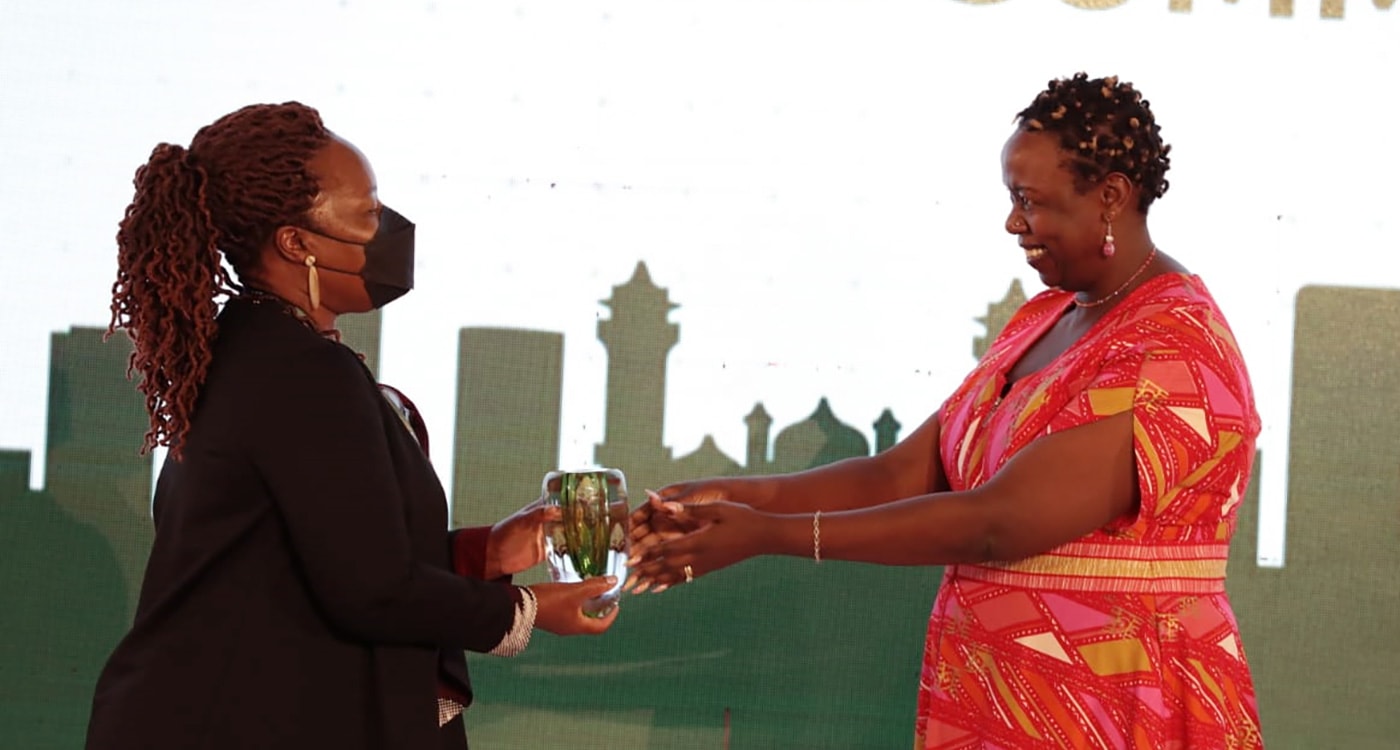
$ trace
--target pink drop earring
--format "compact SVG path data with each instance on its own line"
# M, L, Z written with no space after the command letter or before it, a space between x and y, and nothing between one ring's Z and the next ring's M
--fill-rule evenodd
M1116 246L1111 223L1111 220L1106 220L1106 233L1104 242L1102 248L1102 253L1105 258L1112 258L1116 252Z

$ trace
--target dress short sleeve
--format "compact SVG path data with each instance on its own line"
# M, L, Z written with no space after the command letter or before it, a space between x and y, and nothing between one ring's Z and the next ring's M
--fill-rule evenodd
M1149 527L1173 537L1191 536L1231 518L1244 492L1258 419L1254 413L1248 380L1232 338L1209 306L1174 307L1151 319L1139 320L1110 345L1099 368L1079 383L1068 404L1050 423L1051 432L1091 422L1131 410L1133 417L1133 445L1141 502L1137 517L1117 525L1145 532Z

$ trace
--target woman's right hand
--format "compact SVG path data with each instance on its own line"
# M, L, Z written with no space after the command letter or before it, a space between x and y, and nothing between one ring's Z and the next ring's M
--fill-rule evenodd
M697 530L699 526L689 515L682 512L684 505L699 504L731 500L732 493L725 479L708 479L669 485L658 491L646 490L648 500L633 511L630 518L630 565L645 557L651 549L666 541L679 538ZM647 587L637 588L639 581L635 575L630 575L623 589L633 593L643 593Z
M617 617L618 607L614 606L605 616L595 618L584 614L583 609L586 602L604 594L618 582L615 576L594 577L577 583L548 583L534 584L529 587L536 600L536 613L535 626L558 635L590 635L602 633L610 627Z
M633 511L630 518L630 541L632 557L637 558L661 541L679 537L696 530L695 526L688 526L674 513L686 504L697 504L721 501L732 501L731 493L724 479L710 479L669 485L658 492L646 490L648 500Z

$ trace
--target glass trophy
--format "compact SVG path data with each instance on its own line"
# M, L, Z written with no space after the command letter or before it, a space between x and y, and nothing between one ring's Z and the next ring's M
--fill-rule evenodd
M542 483L546 504L561 508L561 520L547 523L544 529L545 551L551 580L557 582L577 582L597 576L615 575L619 583L604 594L587 602L583 610L588 616L601 617L610 612L620 597L621 587L627 576L627 560L629 553L629 510L625 477L620 470L600 467L576 470L555 470L546 474Z

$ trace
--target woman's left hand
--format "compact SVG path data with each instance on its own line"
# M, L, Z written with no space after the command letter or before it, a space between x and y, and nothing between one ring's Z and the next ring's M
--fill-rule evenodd
M761 543L772 517L745 505L722 501L697 504L667 503L655 512L673 515L677 527L696 528L693 532L656 542L630 560L631 572L628 583L634 585L633 593L641 593L649 589L658 594L673 585L689 582L699 577L762 553Z
M545 555L543 529L544 523L561 518L558 506L545 506L545 497L541 496L493 526L487 542L484 578L488 580L521 572L543 561Z

